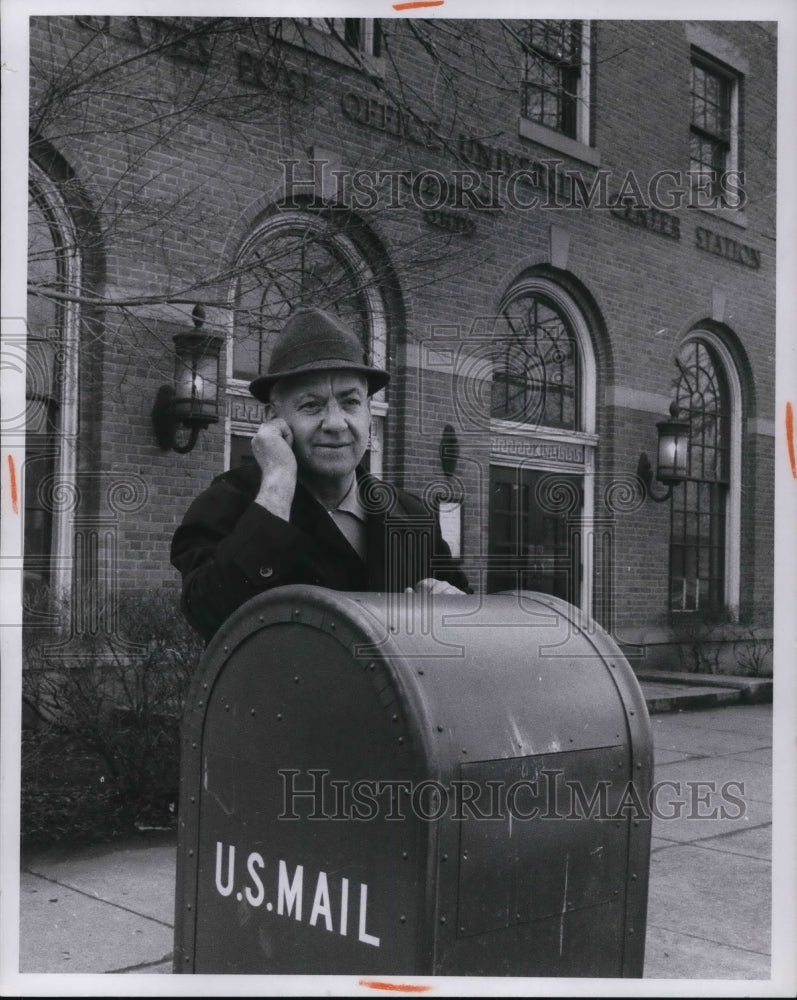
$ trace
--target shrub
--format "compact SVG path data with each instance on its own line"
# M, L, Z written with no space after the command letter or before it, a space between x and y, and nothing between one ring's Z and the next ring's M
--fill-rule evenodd
M186 690L202 652L202 643L185 622L179 610L176 596L167 591L129 592L120 597L113 628L90 636L60 635L52 629L25 630L23 691L26 702L38 715L41 725L23 741L23 831L46 829L46 804L36 800L35 787L50 804L53 840L62 835L63 828L83 829L87 813L95 813L99 804L113 829L167 814L169 804L176 802L179 779L179 730ZM48 781L60 764L72 775L65 785ZM81 788L86 800L79 804Z

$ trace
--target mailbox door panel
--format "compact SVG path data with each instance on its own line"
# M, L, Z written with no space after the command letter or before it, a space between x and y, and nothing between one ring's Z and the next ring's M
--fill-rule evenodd
M383 785L412 779L414 766L411 738L382 667L353 660L343 645L318 630L292 624L276 624L243 642L226 662L209 698L202 744L202 784L199 808L194 972L295 973L409 972L417 968L421 907L425 892L423 831Z

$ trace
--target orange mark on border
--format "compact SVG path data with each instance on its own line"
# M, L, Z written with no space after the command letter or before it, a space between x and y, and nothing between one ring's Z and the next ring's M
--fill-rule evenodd
M361 980L358 985L376 989L391 991L399 991L415 993L425 992L434 989L430 986L421 984L402 984L379 981Z
M7 457L8 461L10 480L10 490L12 507L13 513L19 514L16 474L15 466L13 456L9 454Z
M792 474L793 478L797 478L797 463L795 459L794 430L793 410L791 402L786 402L786 428L787 444Z
M413 0L413 2L395 3L392 5L394 10L399 11L421 8L439 6L443 5L444 0Z

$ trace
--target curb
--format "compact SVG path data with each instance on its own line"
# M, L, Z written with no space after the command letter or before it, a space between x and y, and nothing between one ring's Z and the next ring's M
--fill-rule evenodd
M742 703L746 704L771 702L773 698L773 683L771 678L753 678L725 675L688 674L666 671L641 671L637 675L650 714Z

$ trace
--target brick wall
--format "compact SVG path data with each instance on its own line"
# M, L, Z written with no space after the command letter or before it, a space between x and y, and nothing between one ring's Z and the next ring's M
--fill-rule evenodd
M333 150L343 168L438 170L446 177L461 167L446 150L434 149L352 121L342 112L341 98L347 91L386 104L401 90L419 94L419 109L455 147L461 133L520 157L558 157L590 181L595 169L519 137L516 81L521 62L497 22L475 22L446 34L446 58L435 61L404 23L387 25L389 57L379 91L358 71L300 49L227 34L219 38L208 65L162 56L128 66L118 88L96 80L85 98L40 121L41 133L70 164L91 203L103 210L104 284L94 290L111 298L138 301L168 292L183 302L167 318L189 317L191 301L229 302L230 278L197 285L204 276L224 274L260 214L282 194L279 158L305 159L310 149ZM681 239L629 224L600 207L471 212L472 235L450 235L428 225L417 207L359 213L364 226L385 249L398 290L388 315L392 372L385 449L386 472L402 486L416 491L441 474L438 448L443 425L456 422L456 402L464 393L452 374L426 368L421 356L438 326L454 327L466 341L475 318L495 315L513 280L537 267L574 293L585 314L596 361L596 518L605 517L604 491L613 480L633 473L641 450L655 454L655 423L667 413L607 402L615 386L662 398L669 396L678 346L689 329L713 318L732 344L745 390L745 420L774 418L774 149L774 38L759 24L713 23L705 29L742 52L748 64L744 84L746 224L688 207L675 211ZM156 304L145 304L106 310L101 369L83 389L83 411L101 428L92 465L113 477L138 476L147 484L146 504L120 519L119 582L123 587L174 585L167 543L187 504L223 467L224 427L211 428L188 457L159 451L151 431L150 411L158 385L171 379L171 347ZM594 142L614 190L630 170L643 185L661 169L687 171L689 162L690 43L682 22L598 22L595 26ZM595 581L596 608L602 605L610 576L617 630L666 625L669 507L649 502L613 516L611 572ZM772 437L744 435L741 543L742 611L765 623L772 612ZM32 25L31 55L42 70L31 83L37 102L83 45L95 60L130 57L141 50L141 35L120 19L95 37L74 18L35 18ZM477 555L486 552L490 432L461 436L465 551ZM759 270L703 251L696 244L698 226L752 247L761 255ZM234 62L242 45L278 64L271 91L239 82ZM141 98L164 98L172 112L192 88L201 101L187 114L160 116L148 100L119 102L122 85ZM306 99L287 100L277 86L288 70L307 82ZM570 238L566 259L550 260L552 224Z

